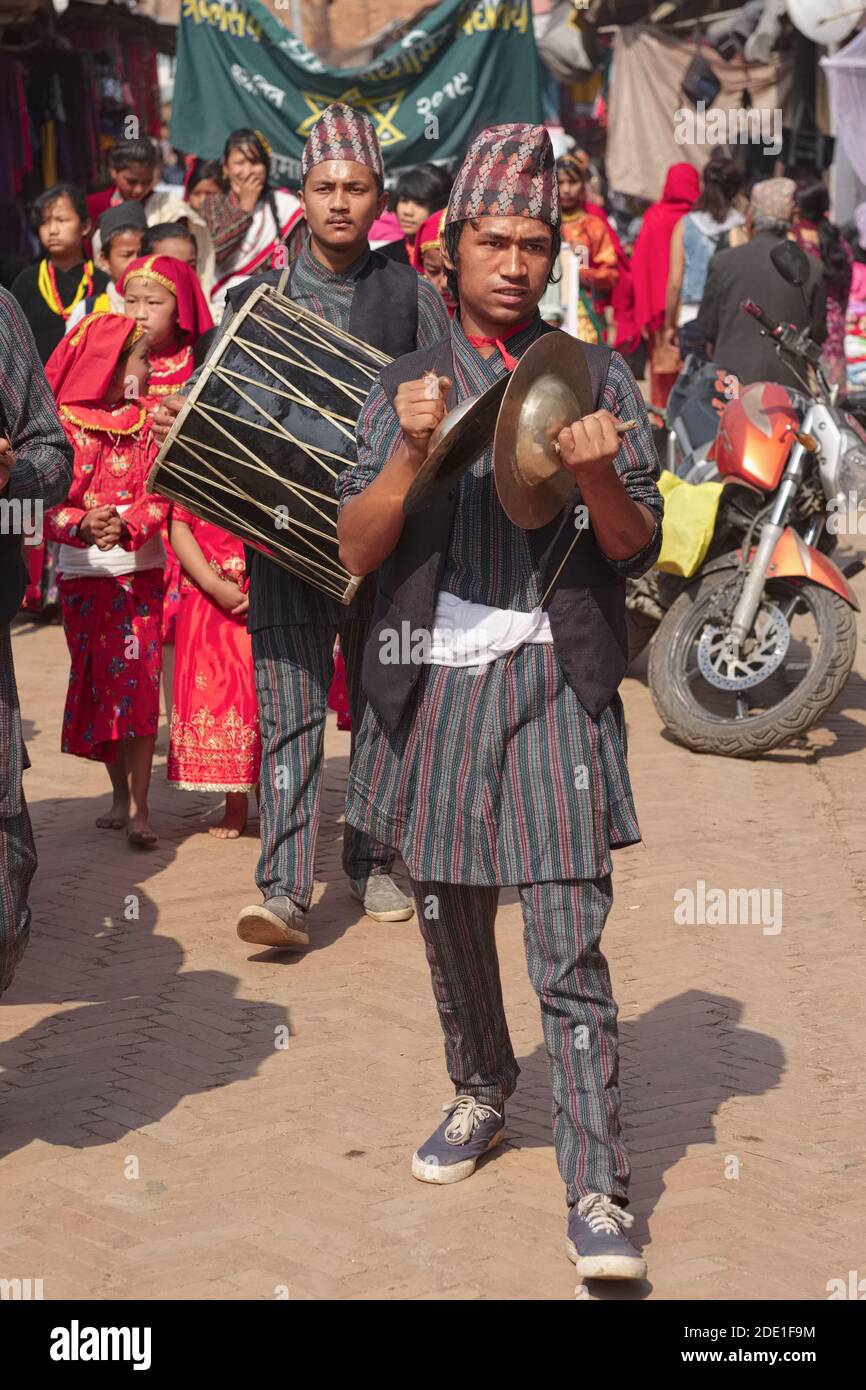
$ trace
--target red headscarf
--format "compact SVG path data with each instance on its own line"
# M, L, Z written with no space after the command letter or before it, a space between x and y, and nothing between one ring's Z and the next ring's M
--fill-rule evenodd
M46 376L58 405L102 404L122 358L136 340L142 336L142 328L125 316L111 313L97 313L87 317L71 333L67 334L51 355L45 367Z
M171 292L177 300L177 330L182 345L194 344L202 333L213 327L213 320L196 272L190 265L175 258L161 255L150 255L131 261L117 285L121 295L130 279L141 278L153 280Z
M422 225L416 235L411 262L413 266L419 273L423 273L422 255L424 250L428 250L435 246L441 246L443 226L447 209L443 208L431 214Z
M631 266L634 289L634 320L638 329L648 336L664 325L671 240L676 224L690 210L700 193L700 175L690 163L679 163L668 168L662 199L647 210L632 255Z

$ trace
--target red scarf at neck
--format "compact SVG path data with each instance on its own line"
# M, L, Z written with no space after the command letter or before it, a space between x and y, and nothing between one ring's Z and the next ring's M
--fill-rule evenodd
M505 342L516 334L530 327L534 320L534 316L529 319L513 326L497 337L478 335L466 334L467 341L476 349L486 346L494 346L499 350L506 368L509 372L514 370L518 360L508 352L505 346Z

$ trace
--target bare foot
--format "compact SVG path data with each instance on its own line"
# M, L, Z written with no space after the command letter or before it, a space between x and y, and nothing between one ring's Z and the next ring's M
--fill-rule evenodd
M247 797L245 793L227 793L224 815L221 821L210 827L208 833L216 838L227 839L235 839L241 836L246 826L247 820Z
M128 841L133 847L147 849L154 848L158 843L158 837L149 825L146 815L140 814L135 816L129 816L126 827Z
M114 800L108 813L96 818L95 825L101 829L121 829L126 827L129 807L127 802Z

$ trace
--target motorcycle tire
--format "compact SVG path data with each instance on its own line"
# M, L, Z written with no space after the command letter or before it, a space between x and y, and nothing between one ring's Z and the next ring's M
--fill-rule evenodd
M680 742L695 752L753 759L792 740L815 724L834 703L848 679L856 654L857 630L854 612L842 598L826 588L806 581L797 581L797 588L807 593L820 636L814 664L794 691L770 710L741 721L702 717L684 697L682 672L677 673L685 627L693 624L696 604L706 608L709 618L717 590L730 579L730 571L719 571L706 575L699 583L680 596L660 623L649 654L648 681L655 707L667 730ZM771 595L776 584L772 580L768 588Z

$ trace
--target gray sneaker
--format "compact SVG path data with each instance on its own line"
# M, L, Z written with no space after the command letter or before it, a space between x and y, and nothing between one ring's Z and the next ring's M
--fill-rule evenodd
M412 1175L422 1181L439 1184L455 1183L469 1177L474 1171L479 1158L498 1144L504 1136L505 1128L504 1107L499 1111L466 1095L459 1095L442 1107L447 1116L426 1142L419 1147L412 1159Z
M568 1224L567 1255L576 1265L578 1275L585 1279L643 1279L646 1275L646 1262L638 1250L627 1238L623 1232L633 1224L634 1217L615 1202L608 1194L592 1193L584 1197L570 1209Z
M288 896L280 895L269 898L263 903L244 908L239 915L236 934L245 942L282 949L301 950L309 945L309 934L305 925L306 913Z
M366 879L349 879L351 895L364 906L365 914L374 920L380 922L388 922L408 920L414 915L414 907L412 901L400 891L389 874L375 874Z

